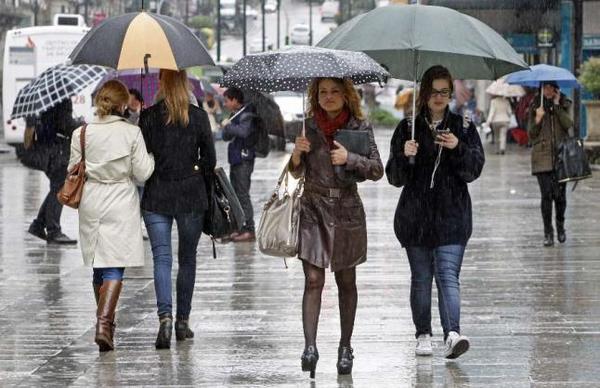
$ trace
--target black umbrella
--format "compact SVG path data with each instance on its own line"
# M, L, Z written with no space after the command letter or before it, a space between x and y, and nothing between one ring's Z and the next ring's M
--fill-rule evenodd
M284 120L279 105L269 96L257 91L249 90L243 90L244 98L245 102L253 104L256 110L257 114L261 119L265 127L269 129L269 134L284 134Z
M387 71L364 53L320 48L308 46L296 46L278 50L248 55L244 57L226 72L223 78L222 85L226 87L238 87L242 89L267 92L282 91L305 91L309 83L315 78L345 78L350 79L356 84L375 82L385 82L389 75Z
M343 78L349 78L356 84L375 82L385 82L389 73L364 53L320 48L308 46L295 46L279 50L248 55L244 57L225 73L222 84L227 87L234 86L239 88L269 92L290 90L295 91L304 91L312 79L320 77Z
M70 55L71 63L78 64L83 63L101 65L120 70L130 69L155 68L178 70L194 66L209 65L214 65L212 58L202 43L189 28L175 19L162 15L144 12L125 14L107 19L87 33Z
M97 82L110 70L101 66L77 65L70 66L61 64L49 68L19 91L15 100L11 116L12 119L30 116L36 116L65 100L77 94L89 86Z

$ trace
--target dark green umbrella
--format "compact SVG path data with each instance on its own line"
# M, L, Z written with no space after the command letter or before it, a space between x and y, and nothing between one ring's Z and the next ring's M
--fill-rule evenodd
M433 65L442 65L448 69L455 79L496 79L506 74L527 68L527 65L515 51L498 33L477 19L445 7L418 5L392 5L378 8L354 18L338 27L317 44L321 47L344 50L362 51L387 68L394 78L419 81L423 73ZM412 120L414 137L414 120Z

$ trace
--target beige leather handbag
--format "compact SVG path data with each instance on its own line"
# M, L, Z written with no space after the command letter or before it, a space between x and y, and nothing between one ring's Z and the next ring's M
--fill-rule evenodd
M280 257L293 257L297 255L298 247L298 234L300 215L300 199L303 192L304 181L304 177L301 177L294 191L290 193L288 189L288 176L290 175L287 162L278 180L277 185L271 197L264 206L257 232L258 245L261 252L266 255ZM283 192L280 196L280 192L283 187Z

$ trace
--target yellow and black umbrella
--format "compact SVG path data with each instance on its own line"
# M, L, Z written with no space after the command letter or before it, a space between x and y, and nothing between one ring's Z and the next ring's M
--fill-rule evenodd
M213 60L203 44L193 33L190 29L180 22L170 17L146 12L136 12L109 18L88 32L69 56L73 64L94 64L113 68L119 70L129 69L156 68L179 70L193 66L214 65Z

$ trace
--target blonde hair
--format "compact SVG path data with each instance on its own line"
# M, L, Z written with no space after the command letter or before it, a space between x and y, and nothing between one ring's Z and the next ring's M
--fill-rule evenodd
M189 94L191 90L187 75L185 70L176 71L172 70L161 69L159 73L160 84L156 99L164 99L168 113L166 125L172 123L187 126L189 123L189 116L188 111L190 98Z
M313 117L316 110L320 108L318 100L318 93L319 83L324 80L331 80L341 87L345 101L345 105L349 110L353 117L359 120L364 120L365 116L362 110L360 97L354 85L350 79L330 78L314 78L311 82L308 88L308 102L307 117Z
M97 93L94 99L94 103L96 107L96 114L101 118L118 112L120 108L127 104L129 100L129 93L127 87L121 82L117 80L110 80L105 83Z

